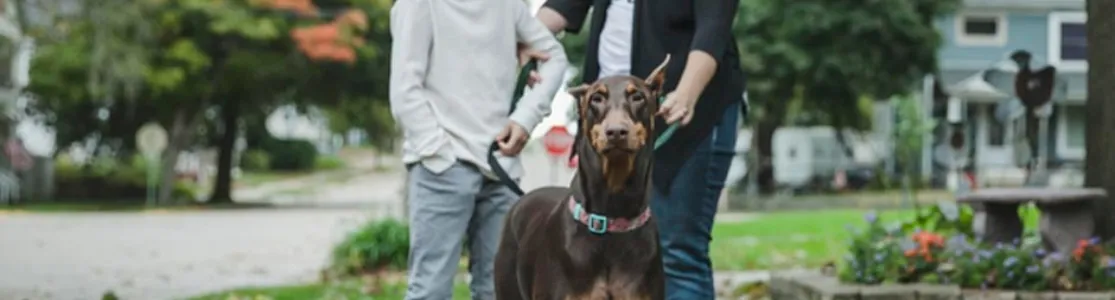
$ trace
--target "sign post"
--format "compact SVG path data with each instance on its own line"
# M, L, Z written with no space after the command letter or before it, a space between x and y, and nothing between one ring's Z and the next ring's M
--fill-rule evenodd
M543 136L542 140L547 152L551 158L551 184L557 184L558 171L560 158L569 153L574 142L574 138L569 132L564 125L555 125Z
M160 164L159 160L163 151L167 148L168 138L165 129L154 121L141 127L136 134L136 146L146 160L147 184L147 205L155 205L156 197Z

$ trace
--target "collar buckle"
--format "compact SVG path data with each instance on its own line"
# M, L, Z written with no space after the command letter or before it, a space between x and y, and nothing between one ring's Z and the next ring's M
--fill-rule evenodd
M608 218L604 216L589 213L587 225L589 231L595 234L601 235L606 233L608 229Z

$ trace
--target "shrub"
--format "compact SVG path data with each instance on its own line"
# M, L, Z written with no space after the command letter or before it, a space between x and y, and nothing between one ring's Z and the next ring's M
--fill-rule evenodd
M340 169L345 167L345 162L338 157L334 156L320 156L315 160L314 167L315 170L333 170Z
M270 154L261 150L253 149L245 152L242 157L241 166L245 171L265 171L270 168L271 160Z
M100 201L135 200L146 198L148 177L145 160L138 156L132 157L123 161L111 158L95 158L87 165L77 165L67 156L59 156L54 162L56 190L56 197L64 199L76 199ZM172 193L172 198L181 199L196 200L195 190L192 183L179 181L175 183L175 187Z
M409 248L409 230L406 224L397 220L390 219L370 222L349 235L333 249L331 270L342 275L354 275L366 273L374 273L385 270L401 270L406 268Z
M264 143L264 149L270 156L270 170L293 171L303 171L312 170L318 155L316 147L310 142L299 140L269 140Z

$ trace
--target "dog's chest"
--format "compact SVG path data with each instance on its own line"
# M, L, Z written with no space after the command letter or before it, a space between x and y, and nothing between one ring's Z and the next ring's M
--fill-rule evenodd
M583 293L569 295L564 298L567 300L639 300L650 299L649 295L642 285L638 277L622 276L614 276L611 278L604 276L597 276L589 290Z

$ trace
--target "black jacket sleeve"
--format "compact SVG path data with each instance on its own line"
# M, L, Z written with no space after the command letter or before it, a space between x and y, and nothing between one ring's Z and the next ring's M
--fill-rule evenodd
M694 38L690 50L698 50L706 52L719 63L726 54L729 44L736 40L732 38L731 27L739 5L737 0L693 0L693 5L696 25Z
M590 8L592 4L592 0L548 0L544 3L544 7L548 7L554 10L563 16L566 20L567 23L565 31L572 33L578 33L585 22Z

